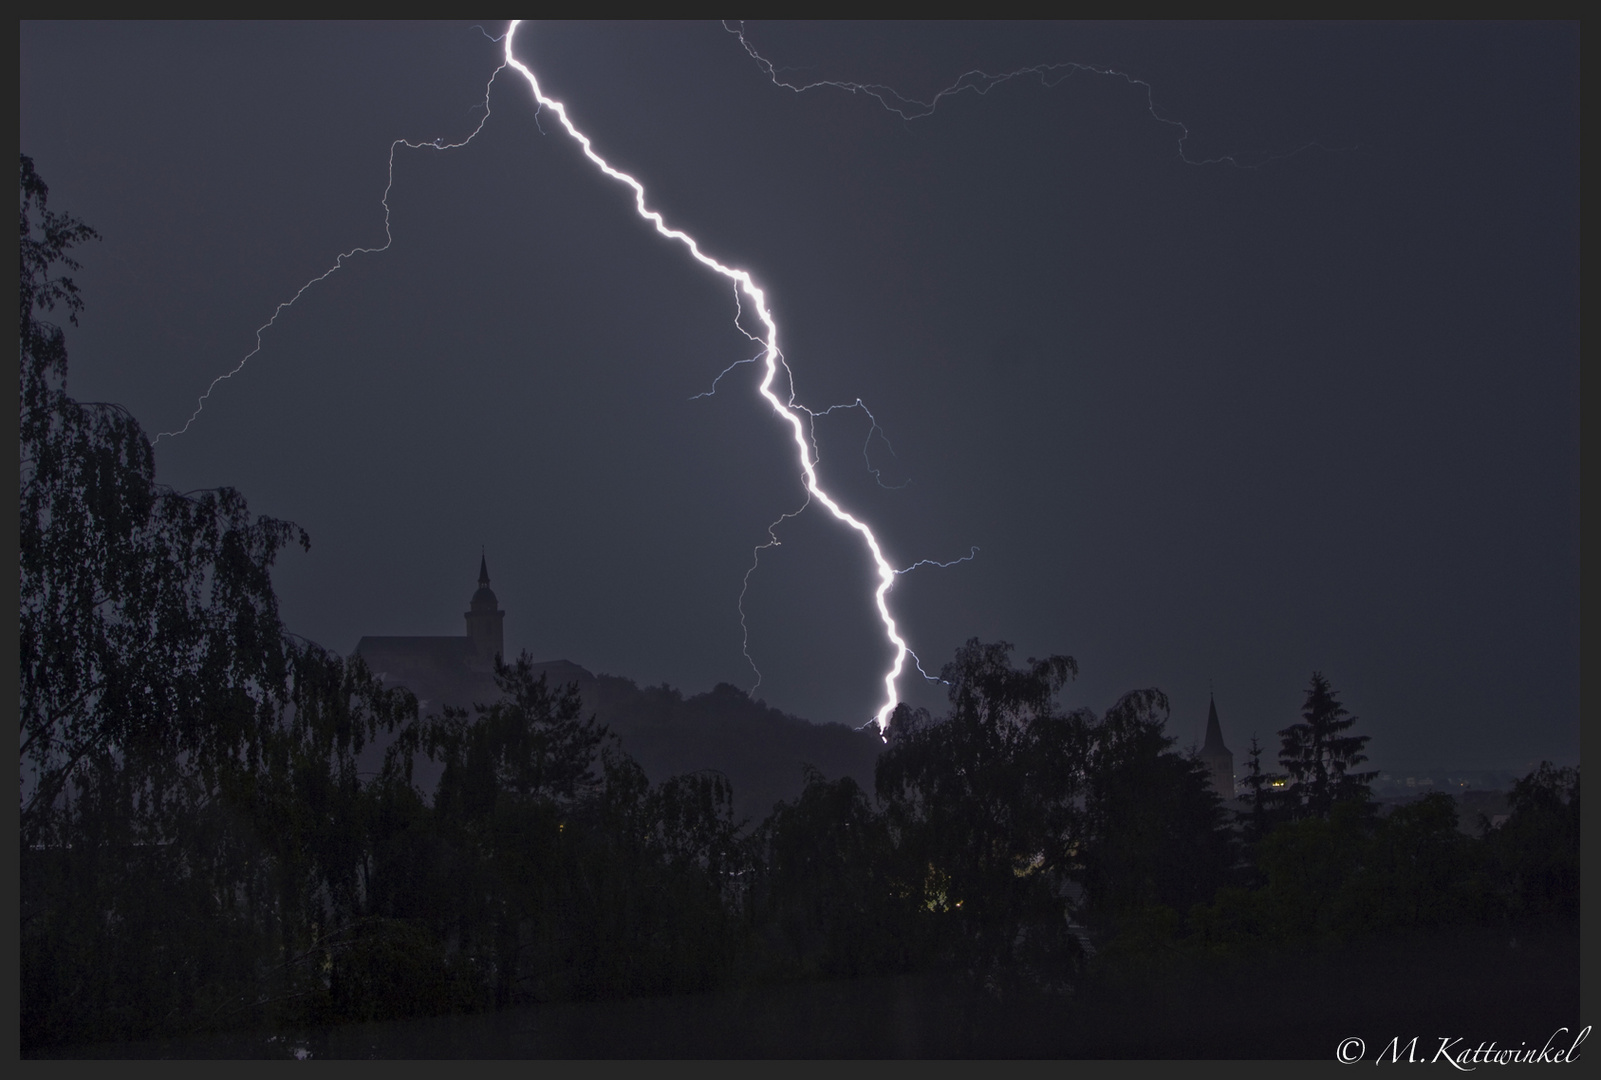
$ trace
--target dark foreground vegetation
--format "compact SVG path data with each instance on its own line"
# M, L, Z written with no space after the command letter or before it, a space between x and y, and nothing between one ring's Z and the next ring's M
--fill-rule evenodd
M703 693L687 695L668 685L641 687L626 677L603 674L578 679L585 708L607 726L653 781L710 768L725 775L733 787L733 814L739 820L761 821L778 802L794 800L805 781L798 763L808 763L830 778L849 776L871 791L875 764L883 743L874 731L856 730L839 723L814 723L785 713L725 682ZM552 683L564 681L551 674Z
M548 1003L478 1014L356 1024L273 1033L263 1030L46 1049L39 1056L122 1058L647 1058L880 1057L1329 1059L1340 1041L1355 1034L1370 1043L1368 1057L1397 1032L1420 1033L1431 1054L1442 1037L1538 1045L1564 1025L1573 1039L1579 977L1577 925L1543 927L1513 936L1499 928L1467 927L1368 939L1328 951L1294 949L1267 960L1201 966L1135 982L1085 976L1074 995L990 995L936 973L729 987L715 992L607 1002Z
M1160 690L1134 690L1100 715L1056 702L1076 663L1060 655L1014 667L1008 645L969 642L943 670L952 690L946 716L897 709L869 793L854 780L811 773L801 794L755 824L736 819L725 777L695 772L654 784L568 688L535 677L527 657L499 668L500 701L421 717L414 698L282 628L269 578L276 551L305 537L291 525L251 516L236 491L181 495L155 485L151 444L126 412L68 398L63 333L44 316L79 309L68 252L93 232L46 208L46 191L24 156L21 167L21 1032L25 1055L98 1045L121 1052L243 1054L311 1047L319 1055L678 1054L1001 1054L1327 1056L1334 1044L1301 1046L1335 1016L1466 1024L1476 985L1569 1012L1530 1015L1554 1028L1577 1006L1578 771L1543 768L1516 784L1506 824L1468 837L1444 795L1378 814L1360 766L1365 745L1326 679L1314 674L1301 721L1283 730L1278 774L1251 755L1248 810L1238 815L1212 791L1200 761L1175 751ZM359 779L356 758L380 734L394 739L377 778ZM433 791L412 784L420 758L441 767ZM1424 994L1400 994L1409 971Z

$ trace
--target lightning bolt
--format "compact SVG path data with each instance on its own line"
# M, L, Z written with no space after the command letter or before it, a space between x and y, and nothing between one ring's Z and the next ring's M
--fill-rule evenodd
M725 264L705 253L693 236L667 224L662 214L648 206L645 188L639 180L613 166L595 151L592 140L572 123L562 102L546 95L533 71L514 55L513 47L521 21L512 22L504 38L504 64L524 78L541 109L549 110L594 166L606 176L632 190L636 212L664 238L682 245L698 263L732 283L739 297L750 305L763 330L752 337L763 347L760 360L765 372L758 389L780 421L789 427L808 500L821 504L835 519L858 534L871 557L880 580L873 597L887 639L895 655L883 678L885 697L874 718L881 732L886 727L890 713L898 702L897 684L910 652L888 607L887 598L897 573L885 557L879 541L868 524L846 510L819 482L809 423L810 412L794 404L793 379L789 380L787 401L773 389L783 363L779 345L779 328L767 304L766 295L749 271ZM778 542L770 526L770 541L756 550L774 545ZM794 515L798 510L782 516L774 526Z
M735 325L761 351L727 366L696 399L715 395L718 382L737 366L760 363L764 370L758 391L790 433L807 499L769 525L767 541L753 549L753 562L744 577L739 603L745 657L750 662L744 600L762 551L779 544L776 529L816 502L861 538L879 577L873 600L894 658L883 676L884 698L872 721L882 733L899 699L897 685L909 658L925 680L942 681L928 674L901 635L886 600L897 576L923 566L950 567L977 557L978 547L962 558L944 562L924 559L898 570L889 563L871 526L848 511L820 485L817 469L820 459L814 421L837 410L862 409L871 422L862 456L880 487L905 487L885 484L869 453L875 432L894 450L876 417L861 399L815 411L797 403L793 375L779 347L779 330L763 291L748 270L724 264L703 251L694 237L667 224L663 215L649 206L642 182L613 166L595 151L592 140L572 123L562 102L545 95L534 72L516 57L513 47L520 19L495 40L503 45L503 59L487 81L480 119L467 136L454 142L396 139L389 146L387 181L382 195L384 243L374 246L358 245L338 255L326 270L308 280L255 331L254 346L231 369L212 380L182 427L156 434L153 443L184 434L200 416L213 391L240 372L263 349L263 336L304 294L361 255L381 254L394 244L389 198L394 186L395 159L400 150L448 151L467 146L484 128L490 117L490 98L496 79L508 68L523 77L541 110L549 110L591 163L608 178L632 190L636 212L664 238L681 245L699 264L730 282L736 306ZM982 97L999 84L1032 77L1049 89L1079 72L1119 79L1144 91L1146 108L1153 120L1176 129L1179 158L1191 165L1225 164L1243 168L1257 167L1235 154L1205 159L1190 158L1184 147L1191 134L1185 123L1161 114L1152 84L1119 70L1080 63L1039 64L997 74L972 69L925 101L906 96L885 85L826 79L802 84L785 81L777 67L758 52L745 33L743 22L723 25L777 86L797 94L826 87L870 97L906 122L931 115L944 99L970 91ZM754 333L743 324L747 302L761 327ZM1286 153L1264 155L1263 160L1287 157L1319 144L1311 142ZM781 367L786 375L786 393L781 397L775 387ZM751 662L759 687L762 673Z
M784 367L791 389L788 402L792 407L808 413L814 423L817 418L840 410L861 409L870 419L870 427L862 449L867 471L873 476L880 487L894 491L909 486L910 480L897 484L887 484L883 481L881 471L872 465L870 451L873 433L877 432L894 457L895 452L887 434L879 424L876 417L859 397L853 402L834 405L821 410L811 410L795 401L793 372L788 368L787 362L780 353L778 359ZM754 356L735 361L723 369L714 379L709 390L691 396L690 400L698 400L715 396L718 383L737 367L761 361L763 352ZM743 312L737 288L735 294L736 313L734 322L736 327L750 342L765 345L764 339L747 331L740 321ZM820 456L815 439L815 422L811 434L814 454ZM765 543L757 548L758 553L762 548L774 545ZM785 518L781 518L771 526L775 527Z
M1156 103L1153 85L1119 69L1074 62L1032 65L997 74L971 69L926 100L909 97L885 84L823 79L806 83L786 82L776 65L757 50L745 33L744 21L722 24L776 86L798 94L826 87L873 98L884 108L907 122L932 115L944 99L969 92L981 97L1000 84L1032 76L1048 89L1081 72L1121 80L1144 91L1147 112L1155 121L1178 130L1178 155L1186 164L1255 168L1268 161L1282 160L1312 148L1338 153L1355 147L1332 149L1311 140L1287 152L1263 152L1250 162L1238 153L1203 159L1191 158L1184 147L1192 132L1182 121L1163 115ZM253 347L228 371L214 378L198 399L195 410L179 429L157 433L152 444L186 433L199 416L218 385L238 374L263 348L262 335L312 287L330 277L358 255L382 253L392 247L391 214L388 198L393 187L396 152L401 149L445 151L461 148L471 142L483 128L490 116L489 98L496 76L509 65L526 76L542 106L546 103L531 72L512 57L510 44L516 25L498 38L475 26L488 39L503 43L505 60L491 75L485 90L482 117L469 135L455 142L397 139L390 145L387 180L382 199L385 242L376 246L357 246L340 254L327 270L309 279L288 299L277 306L269 319L255 330ZM561 112L561 120L570 133L584 145L586 155L616 179L624 178L600 159ZM702 257L696 247L696 257L709 265L718 265ZM658 217L654 224L667 235ZM744 284L735 279L737 290Z

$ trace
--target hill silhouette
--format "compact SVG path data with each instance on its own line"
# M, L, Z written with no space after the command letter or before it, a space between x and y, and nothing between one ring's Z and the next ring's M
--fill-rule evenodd
M803 768L809 764L830 780L850 775L866 791L872 791L874 766L883 743L873 730L859 731L837 723L815 724L752 699L742 690L723 682L707 692L686 697L670 685L641 688L628 678L602 674L579 684L586 705L621 741L623 749L636 759L654 783L675 775L704 770L721 771L732 783L735 817L759 821L771 813L775 803L795 799L804 787Z
M592 673L569 660L555 660L533 664L535 675L543 674L553 688L576 683L588 714L594 714L620 741L623 749L641 765L650 781L657 784L675 775L711 770L724 774L732 784L735 820L762 821L777 802L796 799L804 787L804 767L810 765L830 781L849 775L866 791L873 790L874 766L883 743L873 730L858 731L837 723L815 723L767 705L728 683L721 683L708 692L687 696L669 684L643 688L625 676ZM445 704L463 707L492 703L501 697L491 675L456 664L435 667L398 664L387 655L373 665L387 686L405 686L418 696L422 714L438 713ZM420 755L414 762L414 782L430 798L443 767ZM381 737L362 754L362 772L374 776L393 737Z

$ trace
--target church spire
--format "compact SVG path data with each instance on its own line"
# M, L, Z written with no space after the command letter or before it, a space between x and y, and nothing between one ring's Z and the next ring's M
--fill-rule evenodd
M1215 704L1215 696L1209 695L1210 701L1206 735L1203 753L1210 752L1216 752L1229 753L1223 742L1218 715Z
M1205 764L1213 790L1226 802L1233 799L1236 793L1233 769L1233 756L1224 744L1214 696L1209 694L1210 703L1205 744L1199 754L1201 761Z
M477 590L471 598L469 611L465 613L467 636L472 648L481 662L492 663L495 656L503 654L504 645L503 622L505 613L498 608L498 600L489 586L489 577L486 556L481 549L481 562Z

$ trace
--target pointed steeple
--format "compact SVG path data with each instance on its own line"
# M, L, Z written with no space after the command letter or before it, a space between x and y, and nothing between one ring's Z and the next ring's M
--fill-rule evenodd
M1206 735L1203 753L1230 753L1224 744L1214 698L1209 694L1210 701Z
M504 645L503 624L504 612L499 610L497 598L489 586L489 579L486 556L481 549L481 560L478 588L471 599L469 612L465 613L467 636L481 663L492 663L494 657L503 653Z
M1210 703L1205 744L1199 754L1200 759L1205 763L1212 787L1220 797L1226 801L1234 799L1236 792L1233 770L1233 755L1224 744L1214 696L1209 694Z

